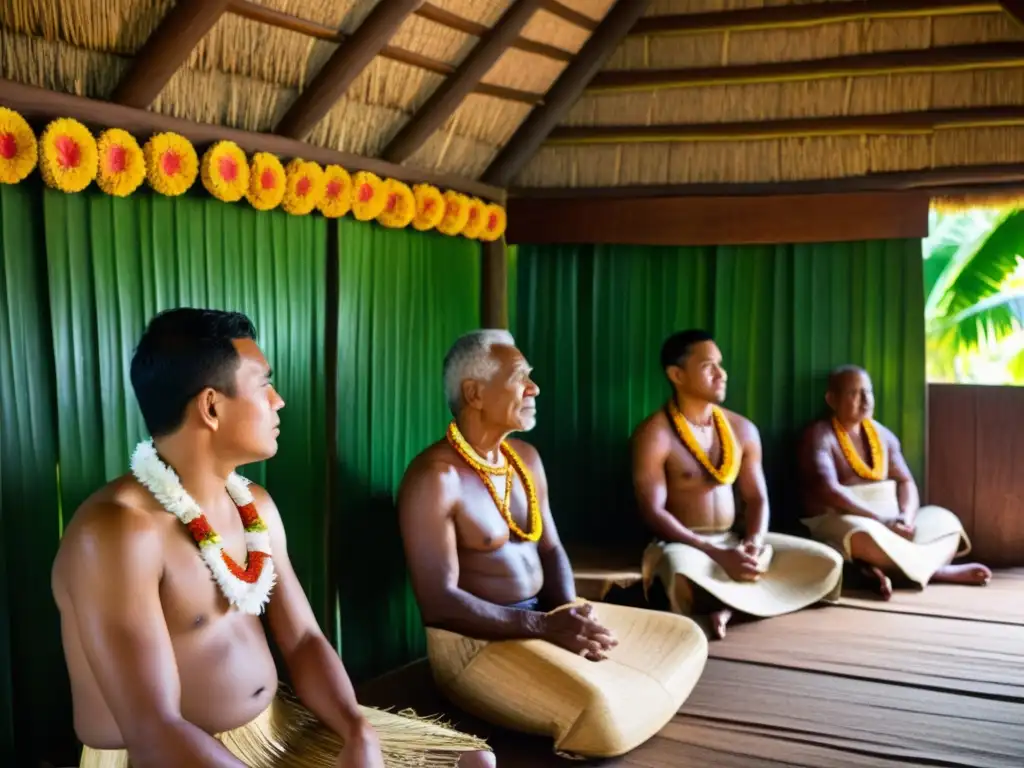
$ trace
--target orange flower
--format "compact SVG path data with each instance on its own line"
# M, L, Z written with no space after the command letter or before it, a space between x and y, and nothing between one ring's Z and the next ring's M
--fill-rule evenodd
M484 207L483 212L484 227L478 238L486 242L492 242L501 238L505 231L507 226L507 213L503 207L495 204L489 204Z
M145 180L146 168L144 153L133 136L125 131L117 128L104 131L99 138L97 145L98 151L98 168L97 183L101 190L112 196L125 197L134 192Z
M444 193L445 211L441 221L437 225L437 230L446 235L453 236L460 234L468 221L469 213L469 200L465 195L449 190Z
M374 174L366 171L360 171L353 176L352 199L352 210L356 219L362 221L369 221L374 219L383 211L387 204L387 196L384 191L384 182Z
M376 217L378 222L386 227L398 229L407 227L416 215L416 202L412 191L406 184L393 179L389 179L384 182L384 194L386 201L384 210Z
M219 141L207 149L203 157L201 167L201 177L203 185L212 196L225 202L236 202L244 196L249 186L249 166L245 153L236 143L228 141Z
M323 171L317 163L296 158L288 164L286 171L286 189L283 201L283 207L286 212L295 215L304 215L309 213L316 207L324 192L325 183Z
M331 164L324 169L324 193L317 205L321 213L327 218L337 218L345 215L351 209L352 199L352 180L348 172L340 166Z
M250 167L249 184L246 197L252 206L258 210L270 210L278 206L281 202L285 193L285 171L279 159L270 153L258 152L253 156Z
M0 183L15 184L27 177L35 167L37 162L37 141L32 129L19 113L4 107L0 107Z
M472 239L477 239L483 231L486 223L484 213L485 204L479 199L474 197L470 200L468 208L468 220L461 233L465 237Z
M420 184L412 187L416 205L416 214L412 222L414 228L420 231L428 231L438 226L445 214L445 200L439 190L434 186L426 184Z
M199 173L199 162L195 149L187 139L175 133L168 132L155 135L144 145L147 170L147 178L151 187L159 193L168 196L179 196L191 187Z
M53 121L48 125L39 143L39 158L40 170L45 183L51 187L68 193L81 192L96 178L98 162L98 152L95 140L86 127L76 120L68 118L61 118Z

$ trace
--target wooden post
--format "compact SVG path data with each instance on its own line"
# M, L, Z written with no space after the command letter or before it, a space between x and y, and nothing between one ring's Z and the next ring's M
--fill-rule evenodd
M482 262L481 281L481 325L485 328L493 328L508 329L509 324L507 278L507 251L505 239L501 237L498 241L481 243Z

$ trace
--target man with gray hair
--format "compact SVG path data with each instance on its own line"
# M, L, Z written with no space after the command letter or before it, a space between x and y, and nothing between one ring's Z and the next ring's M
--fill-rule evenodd
M577 599L571 565L560 540L549 504L548 481L537 449L508 435L534 429L539 389L527 360L508 331L483 329L459 337L443 359L444 392L453 415L445 436L427 448L409 465L398 494L399 520L412 583L427 630L428 652L435 679L448 697L484 719L530 732L551 734L558 750L586 757L609 757L626 752L654 734L678 709L698 679L707 658L707 643L698 627L686 618L603 604L599 621L594 605Z

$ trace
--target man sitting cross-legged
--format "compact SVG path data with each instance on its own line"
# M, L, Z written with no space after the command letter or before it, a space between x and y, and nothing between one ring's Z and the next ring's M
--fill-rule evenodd
M271 382L269 365L258 347L253 326L243 314L179 308L153 318L130 364L132 384L153 440L140 443L131 460L131 472L102 487L79 508L63 536L52 574L53 592L60 612L64 649L71 680L76 734L85 745L80 768L320 768L478 767L496 765L484 742L434 723L359 707L342 662L319 628L289 560L282 516L267 492L236 475L235 468L275 456L284 403ZM278 691L278 673L260 617L265 608L270 630L288 668L298 700Z
M970 544L958 518L950 511L934 506L919 507L918 489L904 458L899 440L890 430L873 420L874 394L869 374L857 366L842 366L831 373L826 398L833 416L815 423L805 433L801 453L802 482L810 516L804 520L812 535L836 548L847 560L859 563L882 598L888 600L892 594L891 575L901 575L922 588L931 581L985 586L993 575L986 566L976 563L952 565L953 558L969 553Z
M430 662L437 685L457 704L483 718L514 729L553 736L557 750L579 756L606 757L625 753L654 734L673 716L693 688L707 660L707 642L697 626L687 619L657 612L577 601L572 572L549 506L548 479L536 448L507 436L534 428L539 391L527 362L508 332L483 330L457 339L444 361L445 392L454 416L445 436L422 452L409 466L399 492L400 525L413 585L427 630Z

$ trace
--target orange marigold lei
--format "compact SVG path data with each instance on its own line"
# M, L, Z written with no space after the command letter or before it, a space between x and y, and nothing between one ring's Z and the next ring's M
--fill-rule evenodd
M502 442L500 449L506 460L503 467L495 467L482 460L464 438L455 422L451 421L447 433L448 441L470 467L474 469L485 485L512 533L524 540L534 542L540 539L543 529L543 522L535 486L532 477L519 456L507 442ZM526 491L528 499L528 532L520 528L511 515L511 492L515 475L518 475ZM505 476L504 498L500 498L491 479L492 476Z
M886 476L887 462L884 445L872 420L864 419L862 423L862 428L867 439L870 454L871 466L867 465L857 451L848 432L837 419L833 418L831 423L843 454L854 473L865 480L878 481L884 480Z
M715 480L721 485L731 485L737 478L741 462L735 435L727 418L721 409L712 406L713 421L722 447L721 466L715 467L697 441L688 423L673 399L669 401L667 409L677 435L689 451Z

